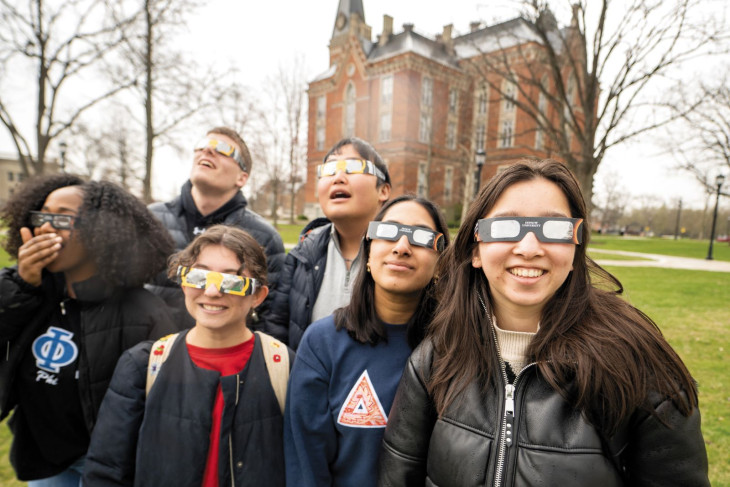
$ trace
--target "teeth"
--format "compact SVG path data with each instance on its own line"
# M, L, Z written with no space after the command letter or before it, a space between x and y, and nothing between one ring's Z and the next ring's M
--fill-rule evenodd
M520 277L532 277L530 278L538 277L544 274L544 270L531 268L530 269L524 268L513 268L508 271L514 275Z
M225 308L221 306L217 306L202 304L203 309L211 311L219 311L224 309Z

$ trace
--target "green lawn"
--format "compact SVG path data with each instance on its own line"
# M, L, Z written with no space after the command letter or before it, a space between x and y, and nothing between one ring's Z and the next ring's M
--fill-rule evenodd
M670 342L686 363L699 385L704 435L709 455L711 483L715 487L730 487L730 461L727 454L730 449L730 381L730 318L727 313L730 300L730 274L724 273L655 268L635 268L610 266L608 270L616 275L624 285L626 298L654 319ZM597 237L591 245L612 250L624 250L702 258L706 255L707 241L648 239L626 239L610 237ZM9 487L25 485L16 481L7 459L11 435L3 423L0 427L0 485ZM296 243L301 226L280 225L286 243ZM715 259L730 260L730 251L725 243L715 246ZM9 264L7 257L0 249L0 266ZM611 255L594 253L600 259Z
M700 240L682 239L678 240L659 238L605 236L595 234L591 236L590 247L602 249L628 251L704 259L708 254L709 240ZM727 243L713 242L713 256L714 260L730 261L730 245Z

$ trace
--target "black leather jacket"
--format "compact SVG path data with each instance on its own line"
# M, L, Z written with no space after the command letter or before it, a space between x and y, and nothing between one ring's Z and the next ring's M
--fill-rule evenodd
M675 486L680 487L709 486L707 459L698 410L688 417L681 415L670 401L655 397L652 403L657 416L668 424L664 426L655 416L644 410L636 410L623 428L613 438L604 438L593 426L541 377L535 364L528 366L516 378L512 401L506 398L506 388L501 386L484 393L476 383L470 384L456 403L451 405L442 417L437 416L425 387L429 378L433 351L430 342L426 341L411 356L402 377L385 433L380 463L379 485L388 486L422 485L435 486L596 486L607 487L629 485Z

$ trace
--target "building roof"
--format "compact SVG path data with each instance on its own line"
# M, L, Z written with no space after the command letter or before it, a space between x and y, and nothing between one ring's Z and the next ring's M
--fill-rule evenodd
M484 53L491 52L511 47L528 42L540 42L540 38L529 21L519 17L499 24L486 27L455 38L454 41L454 48L457 54L460 59L470 58Z
M412 25L406 24L406 28L403 32L391 36L385 44L381 46L375 43L374 48L368 55L368 60L372 62L378 61L399 55L404 53L411 52L448 66L453 67L458 67L456 58L448 53L443 43L428 38L413 31Z

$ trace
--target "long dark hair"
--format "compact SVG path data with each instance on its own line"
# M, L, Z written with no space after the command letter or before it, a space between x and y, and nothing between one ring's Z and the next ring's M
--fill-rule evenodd
M697 404L696 386L684 364L664 338L654 322L619 296L623 291L620 281L587 256L586 249L590 234L587 222L582 226L584 244L576 246L572 271L543 309L539 329L527 351L529 362L536 362L542 377L575 407L581 410L592 424L610 436L636 408L647 407L647 393L652 389L674 401L681 412L687 416ZM499 379L499 364L491 326L492 310L488 283L482 269L472 268L471 259L476 246L473 231L477 221L489 212L506 189L518 182L542 178L557 184L568 200L572 217L587 219L586 206L577 182L565 165L552 160L520 161L491 179L471 205L452 246L445 252L440 262L439 293L448 293L448 298L440 301L429 331L435 354L431 379L427 387L432 395L439 414L443 414L470 382L477 380L487 389ZM487 307L486 314L480 303L481 296Z
M360 342L375 345L382 340L387 340L387 334L375 312L374 281L371 274L362 269L358 274L353 285L351 302L347 306L335 310L334 315L335 324L338 330L345 327L352 338ZM406 325L409 345L414 348L421 342L425 334L425 330L433 315L436 303L433 291L434 279L421 292L418 305L415 312ZM411 201L419 204L428 212L434 222L436 231L444 234L445 247L449 245L449 238L448 227L442 214L434 203L423 198L412 195L403 195L386 202L375 217L374 221L382 221L389 208L403 202ZM370 254L371 241L364 237L361 245L360 252L361 262L367 262Z
M8 226L8 235L3 247L13 258L17 258L18 249L22 244L19 228L30 227L30 211L39 211L49 194L62 187L78 186L83 194L74 229L78 234L81 243L95 263L98 277L114 286L129 287L141 286L165 267L167 258L174 249L170 234L136 197L114 183L94 181L85 182L79 177L67 174L57 174L31 178L25 182L3 208L0 215Z

